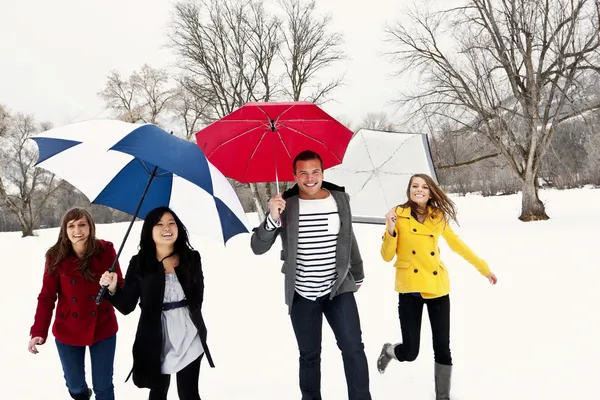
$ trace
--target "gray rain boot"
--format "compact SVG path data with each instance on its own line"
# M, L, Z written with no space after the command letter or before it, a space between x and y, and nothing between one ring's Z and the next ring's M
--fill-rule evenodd
M392 359L397 359L394 352L395 348L398 344L385 343L382 348L380 355L377 361L377 369L382 375Z
M436 400L450 400L451 379L452 371L452 366L435 363L435 382Z

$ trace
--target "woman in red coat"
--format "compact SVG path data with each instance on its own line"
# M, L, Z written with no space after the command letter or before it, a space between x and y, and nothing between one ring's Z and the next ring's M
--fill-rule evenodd
M118 326L116 316L112 305L103 299L99 306L95 302L100 286L97 279L109 269L116 257L112 242L96 239L94 221L85 209L75 208L68 211L63 217L57 242L47 251L42 288L40 293L28 348L31 353L38 354L37 346L46 343L53 310L58 299L52 333L55 339L67 387L72 398L78 400L90 399L92 391L87 386L84 367L86 345L90 348L93 387L96 400L114 400L113 367ZM121 270L117 262L116 270L119 280L119 286L123 285Z

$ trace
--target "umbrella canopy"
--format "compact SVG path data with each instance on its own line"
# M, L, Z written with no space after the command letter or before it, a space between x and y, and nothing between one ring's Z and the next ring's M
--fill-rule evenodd
M197 144L204 152L209 160L222 171L224 175L243 183L282 181L294 181L292 162L297 154L305 150L313 150L321 156L325 169L337 165L341 162L353 132L311 102L250 102L233 112L196 133Z
M325 179L345 187L350 199L353 215L382 217L394 206L406 201L406 188L412 174L423 173L430 175L437 182L437 177L432 160L427 135L389 132L361 129L350 142L343 163L327 171Z
M191 233L214 238L224 243L237 234L249 232L249 225L240 201L229 183L219 170L212 165L196 145L172 135L152 124L134 124L113 120L91 120L48 130L32 138L39 147L38 166L54 173L74 186L90 199L91 203L106 205L143 219L149 211L159 206L169 206L177 213Z

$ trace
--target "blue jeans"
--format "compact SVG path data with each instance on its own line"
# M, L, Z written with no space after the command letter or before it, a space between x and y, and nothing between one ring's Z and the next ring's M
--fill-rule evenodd
M291 311L291 319L300 352L300 362L299 377L302 400L321 400L321 362L322 322L324 314L336 338L337 344L342 353L344 367L347 384L348 396L349 400L370 400L368 366L363 344L358 311L353 292L347 292L330 299L328 294L313 301L306 299L295 293Z
M90 350L93 389L97 400L114 400L113 371L116 343L116 335L89 346ZM87 393L88 389L85 376L85 356L86 346L75 346L64 344L56 340L58 352L62 366L67 387L72 397L83 393Z

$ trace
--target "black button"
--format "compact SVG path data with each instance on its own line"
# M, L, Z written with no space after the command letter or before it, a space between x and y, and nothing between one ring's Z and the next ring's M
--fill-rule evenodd
M413 232L417 232L416 228L413 228Z
M414 271L414 273L418 273L418 269L415 268Z
M110 308L106 308L106 312L110 312L112 310Z
M433 238L435 236L433 235L428 235Z
M60 319L64 318L64 316L61 312L61 314L59 314L59 318L62 318Z
M88 297L92 300L96 299L95 298L95 296L91 295Z
M94 312L93 310L91 313L92 316L95 316L96 314L95 310Z
M76 302L76 298L74 296L72 299L72 302Z
M77 318L77 313L75 312L73 312L72 315L73 318Z
M434 270L433 275L437 275L438 273L439 272L435 271Z
M413 249L412 254L416 254L416 250L415 252Z
M71 284L75 284L75 280L73 278L71 281Z
M435 252L432 251L430 254L433 256L435 255Z

